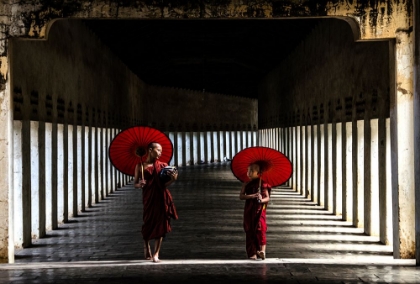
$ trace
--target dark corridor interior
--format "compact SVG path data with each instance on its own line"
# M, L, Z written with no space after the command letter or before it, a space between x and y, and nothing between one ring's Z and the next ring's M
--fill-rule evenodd
M147 84L168 87L172 87L253 98L257 98L258 85L262 78L290 54L321 19L253 20L159 20L85 20L86 25L141 79Z

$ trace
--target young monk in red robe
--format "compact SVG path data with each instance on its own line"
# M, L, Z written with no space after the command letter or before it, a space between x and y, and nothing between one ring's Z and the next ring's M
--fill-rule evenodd
M148 155L146 161L137 165L135 171L134 188L142 188L143 198L143 218L142 233L144 241L144 246L145 258L156 263L161 261L159 259L159 254L164 236L171 231L170 219L178 219L177 212L170 191L166 188L177 179L178 175L177 171L169 173L170 180L165 183L159 178L159 173L167 164L159 161L162 151L162 146L157 143L151 143L148 147ZM153 255L150 246L150 240L155 239L155 245Z
M245 204L243 224L246 235L246 250L248 258L256 260L259 257L264 260L266 253L266 233L267 229L266 218L266 212L267 204L270 199L271 186L260 179L261 170L259 164L251 164L248 168L247 175L251 181L247 183L244 183L240 192L240 200L246 200Z

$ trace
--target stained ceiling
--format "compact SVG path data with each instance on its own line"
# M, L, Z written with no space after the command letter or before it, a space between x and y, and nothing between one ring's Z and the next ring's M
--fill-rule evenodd
M252 98L257 98L258 85L263 77L286 57L307 35L320 19L260 20L161 20L86 20L86 25L136 74L148 84L154 85L189 89Z

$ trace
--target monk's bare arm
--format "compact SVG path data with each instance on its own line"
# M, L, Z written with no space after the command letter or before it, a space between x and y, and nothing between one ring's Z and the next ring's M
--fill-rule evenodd
M167 187L173 183L173 182L177 180L178 175L178 171L174 171L176 172L172 172L169 174L171 178L166 184L165 182L165 187Z
M260 199L260 203L268 203L270 199L269 190L268 192L267 188L263 188L264 194L265 197L263 199L261 194L259 197Z
M247 183L243 183L240 193L239 198L240 200L244 200L257 198L258 194L257 193L255 194L248 194L250 195L245 194L245 187Z
M137 188L141 188L139 173L139 164L137 164L135 168L134 184L134 187Z

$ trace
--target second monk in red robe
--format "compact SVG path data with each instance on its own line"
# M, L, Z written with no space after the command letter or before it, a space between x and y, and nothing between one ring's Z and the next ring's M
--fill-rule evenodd
M261 173L259 164L251 164L248 168L247 175L250 180L250 182L243 184L239 196L241 200L246 200L244 210L243 225L246 236L246 251L249 259L256 259L259 257L265 260L266 246L266 232L267 228L266 217L266 212L267 204L270 199L271 186L263 181L261 181L261 187L259 191L260 183L260 175Z

